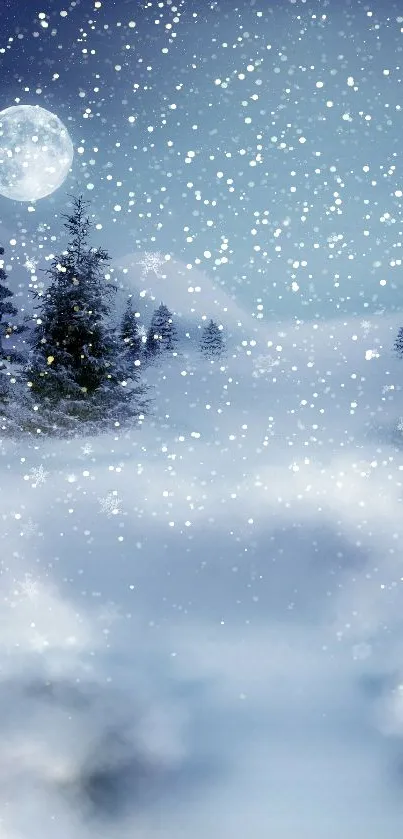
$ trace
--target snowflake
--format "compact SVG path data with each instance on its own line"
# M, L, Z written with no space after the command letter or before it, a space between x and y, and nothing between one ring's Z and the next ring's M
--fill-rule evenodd
M367 335L371 328L371 324L369 321L365 320L364 319L361 323L361 327L364 331Z
M379 358L380 356L379 352L375 349L370 349L365 351L365 359L368 360Z
M104 498L99 498L100 508L101 506L101 512L105 513L109 517L121 513L121 499L117 495L117 491L112 491L107 494Z
M38 596L39 590L38 582L34 580L31 574L27 573L24 578L21 582L17 582L17 589L16 594L20 594L24 596L29 600L33 600Z
M266 375L275 367L279 365L279 361L270 355L259 355L253 362L254 369L252 375L255 379Z
M38 533L38 525L34 522L32 518L29 518L24 528L21 532L20 535L26 537L26 538L30 538Z
M142 259L137 263L142 266L142 276L146 276L147 274L152 272L159 278L161 278L160 268L166 262L164 255L160 252L144 252Z
M361 460L357 463L353 463L352 466L354 472L363 478L369 477L371 475L371 471L373 468L373 464L365 460Z
M403 417L400 417L397 423L397 425L396 427L398 431L403 432Z
M32 477L34 482L32 485L35 488L40 485L45 483L47 477L49 473L45 471L42 463L39 467L34 467L29 471Z
M392 216L391 216L389 212L385 212L380 218L380 222L385 224L388 226L392 225L396 223L396 219Z
M93 453L91 452L93 451L92 446L90 443L85 443L81 448L82 451L84 456L88 456Z
M341 234L333 233L327 237L327 242L331 247L339 241L343 241L343 235Z
M36 269L38 262L32 258L31 257L27 257L25 262L24 265L25 268L32 273L34 273Z

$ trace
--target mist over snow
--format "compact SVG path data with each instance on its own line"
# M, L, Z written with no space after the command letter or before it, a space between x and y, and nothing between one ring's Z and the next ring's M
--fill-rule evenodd
M55 837L190 837L204 839L208 835L268 837L396 837L402 818L402 602L400 565L401 497L400 366L390 352L397 323L381 315L366 323L356 320L315 324L260 326L251 349L229 343L224 361L211 363L189 350L144 372L155 396L153 416L134 432L66 442L1 443L2 555L0 724L1 728L0 787L2 829L7 839L35 839L49 832ZM270 340L276 364L261 372L259 357Z

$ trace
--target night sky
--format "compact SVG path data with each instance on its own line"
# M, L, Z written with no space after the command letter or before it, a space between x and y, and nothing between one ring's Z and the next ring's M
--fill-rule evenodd
M0 44L0 109L17 104L38 104L57 114L67 127L76 150L71 173L58 191L32 205L0 197L0 234L14 287L29 284L26 259L39 261L62 246L60 213L65 212L69 193L82 193L89 199L99 242L115 258L132 252L157 251L202 269L251 312L261 297L266 317L314 319L401 309L403 302L401 287L403 104L401 94L403 30L403 8L396 2L363 3L358 0L259 2L163 2L46 0L42 3L3 1Z

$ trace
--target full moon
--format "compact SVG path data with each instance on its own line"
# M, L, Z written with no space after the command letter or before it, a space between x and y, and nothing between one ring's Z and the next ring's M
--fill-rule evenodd
M33 201L46 197L59 188L64 181L72 164L74 152L71 139L66 128L56 115L40 106L18 105L0 111L0 194L16 201Z

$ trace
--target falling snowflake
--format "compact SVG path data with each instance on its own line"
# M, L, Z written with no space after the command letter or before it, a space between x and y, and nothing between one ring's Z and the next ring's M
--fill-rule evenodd
M264 376L270 373L280 362L271 355L259 355L253 362L254 369L252 375L255 378L259 378Z
M40 485L44 484L49 473L45 471L42 464L37 467L33 467L30 471L31 477L32 475L33 482L32 486L35 488Z
M338 241L342 241L343 239L343 234L339 234L335 233L334 234L330 234L327 238L327 243L328 243L330 247L335 247L334 246Z
M84 456L89 456L93 451L92 445L89 443L85 443L81 448L82 451Z
M34 273L36 269L38 262L32 258L31 257L27 257L25 262L24 265L25 268L32 273Z
M370 349L365 351L365 359L368 360L375 359L380 357L380 355L377 349Z
M150 273L154 273L158 278L162 278L161 277L160 269L166 260L164 255L160 252L144 252L144 253L138 264L142 266L142 275L143 277Z
M37 228L37 232L41 234L41 233L45 233L48 230L50 230L50 226L48 224L44 223L39 223Z
M22 581L17 582L17 587L16 594L20 594L30 600L34 600L38 596L39 592L39 586L37 581L33 578L31 574L27 573Z
M371 324L370 321L364 320L361 323L361 327L366 335L368 334L371 328Z
M101 506L101 512L105 513L109 517L121 513L121 499L117 495L117 491L112 491L107 494L104 498L99 498L100 508Z
M34 522L32 518L29 518L26 523L23 530L21 531L20 535L25 537L26 538L30 538L38 533L38 525Z
M365 460L361 460L357 463L353 463L352 466L354 472L363 478L371 476L371 472L374 467L372 463Z
M403 433L403 417L400 417L397 423L396 427L398 431Z
M381 217L380 215L380 222L385 224L388 226L392 225L396 223L396 219L392 216L391 216L389 212L385 212Z

